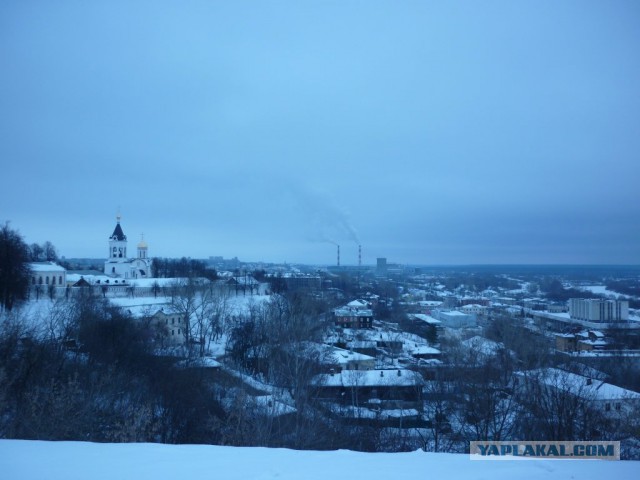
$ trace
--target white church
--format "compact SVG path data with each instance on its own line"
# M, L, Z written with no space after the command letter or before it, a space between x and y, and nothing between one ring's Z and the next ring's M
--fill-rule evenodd
M109 276L128 279L137 278L151 278L151 261L148 256L148 246L143 237L137 246L137 258L127 258L127 237L124 233L120 223L121 216L118 214L116 226L112 234L109 238L109 254L104 266L104 274Z

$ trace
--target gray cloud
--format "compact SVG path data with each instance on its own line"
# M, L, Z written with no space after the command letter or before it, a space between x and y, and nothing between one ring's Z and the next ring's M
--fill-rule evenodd
M9 1L0 5L0 155L1 160L0 220L8 219L31 241L52 240L66 256L101 256L118 206L122 207L124 229L144 233L154 256L237 256L241 258L334 263L335 251L322 241L341 243L347 259L362 241L365 263L385 255L392 261L422 263L606 263L638 263L640 148L640 60L633 49L640 41L635 21L640 12L635 2L581 4L567 2L542 9L537 2L498 3L487 6L465 1L460 9L440 2L368 2L366 10L358 3L196 3L185 6L167 2L135 2L31 4Z

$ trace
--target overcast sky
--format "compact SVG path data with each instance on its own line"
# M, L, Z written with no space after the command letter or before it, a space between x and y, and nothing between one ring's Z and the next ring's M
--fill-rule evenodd
M362 243L364 264L386 256L389 262L425 264L512 263L640 263L640 1L626 1L370 1L45 1L3 0L0 5L0 220L19 230L29 243L51 240L66 257L104 257L119 207L125 234L134 245L143 231L152 256L182 257L238 256L241 260L335 264L335 243L341 244L343 264L357 264L357 244Z

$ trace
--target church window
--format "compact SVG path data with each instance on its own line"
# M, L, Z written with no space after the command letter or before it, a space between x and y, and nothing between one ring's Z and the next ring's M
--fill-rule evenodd
M115 273L115 267L112 267L112 273Z
M39 278L38 282L41 286L43 282L42 277L43 276L39 276Z
M61 286L63 282L62 281L62 276L59 276L59 283Z
M56 285L56 278L54 275L52 278L52 285Z

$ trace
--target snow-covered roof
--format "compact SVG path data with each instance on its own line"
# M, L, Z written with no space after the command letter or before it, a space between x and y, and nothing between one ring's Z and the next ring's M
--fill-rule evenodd
M322 355L325 361L339 365L343 367L353 362L375 362L375 358L371 356L332 346L314 342L300 342L293 347L293 352L305 355L313 352Z
M27 263L32 272L58 272L62 273L67 271L63 267L53 262L34 262L30 263Z
M126 310L137 318L144 317L155 314L161 310L168 314L173 313L173 308L170 303L170 299L166 297L136 297L132 298L128 297L114 297L109 299L110 303Z
M261 413L270 417L275 417L294 413L297 411L295 407L285 404L272 395L261 395L250 398Z
M441 353L438 349L431 347L427 345L417 345L415 346L407 346L406 350L413 355L438 355Z
M417 303L421 306L430 307L434 307L441 306L443 302L441 301L434 301L431 300L427 301L420 301Z
M586 339L588 340L580 340L579 343L586 345L590 345L595 347L598 346L606 346L608 343L604 340L592 340Z
M358 299L352 301L347 304L347 307L356 308L368 308L370 305L370 303L366 301Z
M375 362L375 358L371 356L335 347L329 347L332 349L330 353L331 358L337 363L341 365L347 364L351 362L355 362L370 361Z
M410 314L410 316L416 319L424 322L431 325L440 325L442 322L428 315L424 314Z
M423 379L419 373L409 370L396 369L398 370L349 370L334 374L323 374L315 376L312 380L312 384L333 387L372 387L395 386L413 386L422 385Z
M452 311L444 311L440 312L440 315L451 316L467 316L468 314L455 310L450 310Z
M334 315L338 316L349 317L372 317L374 312L370 309L362 309L350 307L341 307L334 310Z
M560 389L584 398L601 401L630 399L631 400L640 400L640 393L625 389L605 382L600 380L594 379L555 368L549 368L545 369L540 369L523 372L515 372L518 376L534 378L543 383L551 387Z
M494 355L503 348L502 344L496 342L483 337L478 336L474 336L462 342L464 346L477 352L489 356Z
M195 359L189 359L178 362L177 365L182 368L221 368L222 364L214 359L210 357L202 357Z
M568 338L575 338L575 335L570 333L554 333L555 337Z

